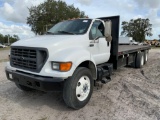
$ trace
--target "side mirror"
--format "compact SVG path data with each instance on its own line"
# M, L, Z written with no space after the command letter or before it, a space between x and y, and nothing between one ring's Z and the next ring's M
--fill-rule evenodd
M106 41L111 42L112 38L111 34L112 26L112 22L109 20L108 19L105 23L105 32L104 30L105 33L104 34L106 38Z

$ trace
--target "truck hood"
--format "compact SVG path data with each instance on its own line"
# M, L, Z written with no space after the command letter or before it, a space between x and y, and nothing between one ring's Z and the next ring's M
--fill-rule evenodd
M81 40L84 35L44 35L42 36L35 37L28 39L24 40L20 40L12 44L12 46L18 46L33 47L40 47L47 48L56 46L60 44L61 43L65 45L65 43L70 43L72 44L76 42L77 44L77 40L78 42L80 38Z

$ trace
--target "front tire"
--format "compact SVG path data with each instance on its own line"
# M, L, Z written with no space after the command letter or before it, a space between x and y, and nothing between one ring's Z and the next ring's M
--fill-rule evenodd
M63 98L65 102L67 105L68 106L74 109L79 109L85 106L89 101L91 97L93 90L93 85L94 83L91 72L90 71L88 68L80 67L78 68L77 68L72 77L69 78L65 81L63 91Z

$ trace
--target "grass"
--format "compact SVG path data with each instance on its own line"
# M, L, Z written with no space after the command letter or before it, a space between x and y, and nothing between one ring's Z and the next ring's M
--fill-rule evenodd
M9 48L11 47L7 47L5 48L0 48L0 51L7 50L11 49Z

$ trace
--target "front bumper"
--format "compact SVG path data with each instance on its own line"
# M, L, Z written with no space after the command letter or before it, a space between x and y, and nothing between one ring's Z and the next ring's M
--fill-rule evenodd
M62 90L63 83L64 79L60 78L52 77L47 77L36 75L31 74L18 71L11 70L6 68L5 70L7 78L8 78L8 80L12 81L21 85L22 85L35 89L42 91L49 91Z

